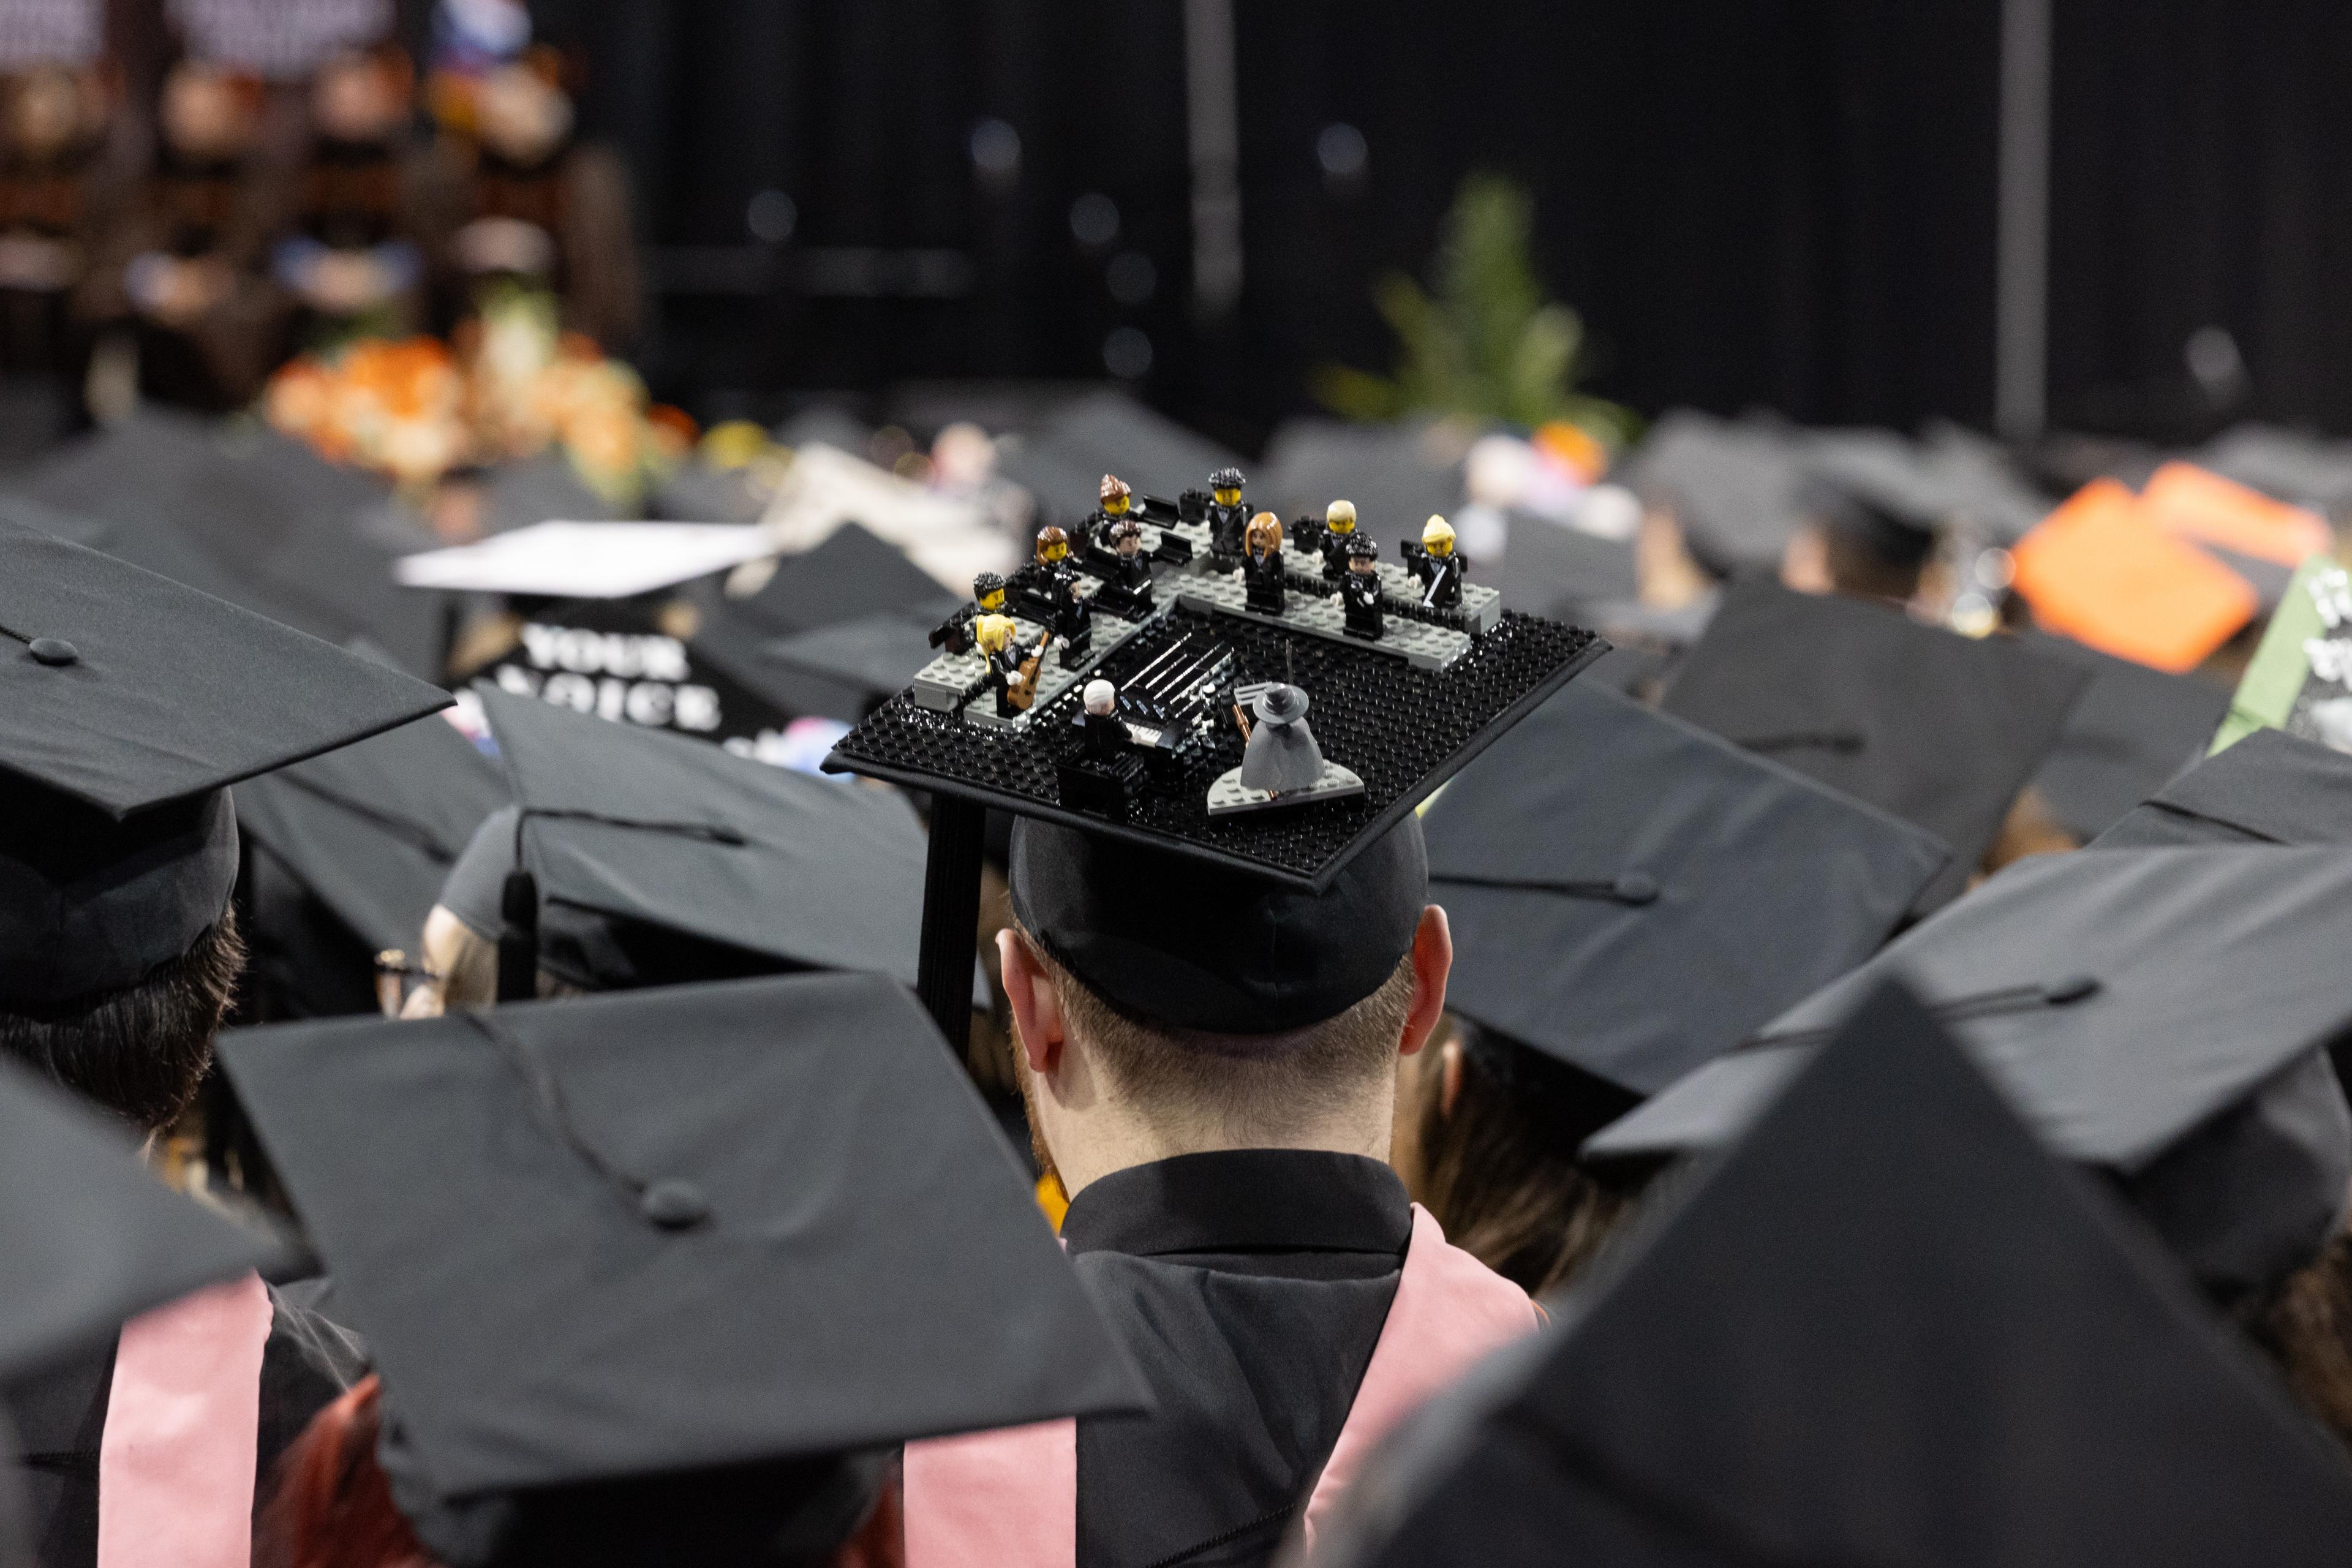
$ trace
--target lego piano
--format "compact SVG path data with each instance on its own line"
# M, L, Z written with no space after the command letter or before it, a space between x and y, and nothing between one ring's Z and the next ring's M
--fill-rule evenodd
M1011 579L996 612L976 602L942 629L946 647L914 680L839 742L825 766L1022 815L1058 820L1212 858L1299 886L1321 887L1349 857L1608 647L1582 628L1502 609L1493 587L1465 581L1442 520L1399 560L1381 560L1348 515L1281 525L1240 505L1238 474L1171 502L1105 489L1105 508L1071 531ZM1257 726L1295 710L1304 714L1281 737L1311 749L1307 775L1353 780L1360 788L1248 789ZM1276 687L1293 689L1274 710L1263 700Z

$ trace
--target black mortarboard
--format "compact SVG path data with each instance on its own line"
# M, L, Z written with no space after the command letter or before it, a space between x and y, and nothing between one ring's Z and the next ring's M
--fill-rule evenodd
M434 716L254 780L236 792L238 825L248 839L286 868L371 952L388 948L412 948L451 868L484 818L511 799L500 767L446 720Z
M1950 514L1948 501L1908 441L1889 430L1858 429L1814 431L1806 440L1800 502L1805 511L1879 559L1901 567L1917 568L1933 550L1937 531Z
M357 524L366 511L388 503L387 487L364 471L331 463L302 445L265 427L237 428L168 410L146 409L120 425L77 440L11 480L20 493L68 512L113 521L133 534L173 533L177 546L201 553L212 568L212 580L191 583L210 591L225 581L235 602L341 646L372 645L409 672L427 677L438 671L444 631L439 600L402 587L389 575L394 549L369 539ZM168 564L142 561L169 574Z
M336 1282L336 1304L367 1340L385 1384L384 1463L397 1500L436 1555L463 1568L495 1555L500 1526L527 1526L532 1489L860 1450L936 1435L1139 1407L1136 1382L1035 1208L1013 1152L910 995L879 976L790 976L553 1002L421 1022L341 1021L233 1033L221 1057Z
M1662 416L1630 460L1622 480L1650 504L1671 510L1681 526L1686 545L1704 566L1722 576L1748 567L1776 568L1801 520L1800 461L1789 434L1761 422L1727 422L1686 408Z
M1808 1045L1890 975L1912 984L2059 1152L2109 1173L2200 1280L2224 1297L2264 1286L2311 1259L2342 1222L2352 1175L2352 1125L2325 1048L2352 1023L2352 1007L2335 974L2352 935L2352 858L2328 849L2201 847L2126 850L2027 858L1903 936L1873 960L1774 1020L1754 1044L1702 1068L1589 1142L1591 1157L1652 1155L1723 1142L1810 1053Z
M1637 601L1639 586L1633 542L1601 538L1530 513L1513 516L1502 561L1492 578L1507 607L1591 624L1594 616L1611 613L1603 606L1630 605Z
M15 522L0 521L0 1004L40 1011L133 983L184 952L225 910L237 864L236 826L224 785L351 742L447 705L446 692L115 559Z
M904 798L767 765L681 736L599 720L485 686L478 688L518 805L490 816L451 872L439 901L484 937L500 937L506 879L520 863L536 883L541 966L574 984L610 989L777 967L876 971L912 984L923 877L923 836Z
M1947 518L1971 531L1986 542L2005 545L2014 542L2049 513L2053 503L2025 479L2004 447L1989 438L1946 421L1931 421L1923 434L1918 458L1924 471L1940 493Z
M2032 647L2072 660L2091 672L2092 678L2032 783L2062 826L2079 841L2098 834L2203 755L2230 707L2230 692L2199 679L2168 673L2099 652L2069 639L2030 631L2020 636Z
M1655 1092L1875 952L1949 858L1949 850L1927 832L1603 689L1580 681L1559 693L1449 784L1424 813L1433 896L1452 918L1456 956L1447 999L1455 1014L1637 1096Z
M759 657L769 665L830 682L854 694L855 709L842 717L854 720L907 688L936 654L928 643L929 634L943 616L925 616L887 612L834 623L768 642L761 648Z
M2211 844L2352 845L2352 758L2313 742L2265 728L2258 729L2168 784L2108 827L2089 847L2100 849Z
M1702 639L1691 649L1663 704L1664 710L1929 830L1953 847L1957 857L1927 897L1926 908L1958 893L1997 835L2012 801L2049 750L2090 677L2079 668L2010 639L1971 639L1911 620L1897 609L1852 599L1794 593L1764 579L1735 583Z
M843 523L806 552L779 557L773 573L757 593L730 603L729 607L775 635L791 635L882 613L929 614L934 622L955 609L961 599L913 563L903 552L854 521Z
M0 1060L0 1374L21 1373L50 1358L109 1339L124 1320L190 1291L278 1260L281 1251L273 1242L164 1187L147 1169L125 1130L11 1061Z
M1874 984L1864 1004L1741 1140L1644 1222L1556 1310L1566 1327L1405 1438L1399 1472L1362 1477L1321 1556L1341 1566L1608 1563L1619 1568L1808 1563L1975 1568L2198 1568L2219 1562L2313 1566L2338 1561L2352 1526L2352 1483L2341 1457L2099 1191L2053 1160L1909 995Z

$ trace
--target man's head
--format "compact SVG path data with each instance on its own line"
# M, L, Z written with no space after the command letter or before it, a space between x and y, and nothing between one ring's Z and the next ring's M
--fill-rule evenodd
M972 591L975 603L982 613L999 614L1003 609L1006 589L1004 579L994 572L982 572L973 578Z
M1100 481L1099 500L1102 510L1114 519L1123 517L1128 511L1131 498L1131 488L1113 475L1105 474Z
M1035 542L1034 557L1039 563L1049 564L1060 563L1069 555L1070 549L1066 531L1058 526L1049 525L1039 531Z
M1326 1148L1387 1156L1398 1057L1419 1049L1441 1017L1452 947L1443 910L1426 903L1426 862L1417 819L1410 817L1349 863L1319 896L1160 850L1025 820L1014 828L1011 876L1014 927L1000 936L1000 956L1017 1028L1018 1064L1040 1149L1073 1192L1110 1171L1181 1152L1238 1147Z
M1342 536L1352 535L1357 524L1356 509L1351 501L1343 499L1331 501L1327 508L1325 517L1326 527L1330 532Z
M1240 505L1245 479L1239 468L1226 468L1216 471L1211 478L1211 486L1214 501L1221 506L1230 507Z

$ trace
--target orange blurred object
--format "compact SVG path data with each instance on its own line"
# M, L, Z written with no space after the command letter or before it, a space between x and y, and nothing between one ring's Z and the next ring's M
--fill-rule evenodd
M1594 483L1608 468L1608 452L1591 435L1580 426L1567 421L1556 420L1540 425L1534 433L1532 442L1543 455L1579 476L1586 484Z
M2112 655L2179 674L2193 668L2254 617L2260 606L2254 588L2220 561L2158 526L2145 499L2113 479L2099 479L2076 493L2022 539L2014 550L2015 584L2043 626Z
M2276 500L2212 472L2185 462L2170 461L2158 468L2143 489L2139 499L2151 521L2169 532L2187 536L2245 555L2294 567L2313 554L2330 551L2334 540L2326 521L2312 510Z

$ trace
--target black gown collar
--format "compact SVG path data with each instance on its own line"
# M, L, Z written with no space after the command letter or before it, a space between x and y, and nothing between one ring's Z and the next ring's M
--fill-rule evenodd
M1182 1155L1113 1173L1087 1186L1072 1200L1061 1232L1071 1254L1109 1250L1138 1257L1263 1252L1362 1252L1401 1256L1412 1231L1411 1206L1402 1183L1386 1163L1363 1156L1318 1151L1245 1150Z

